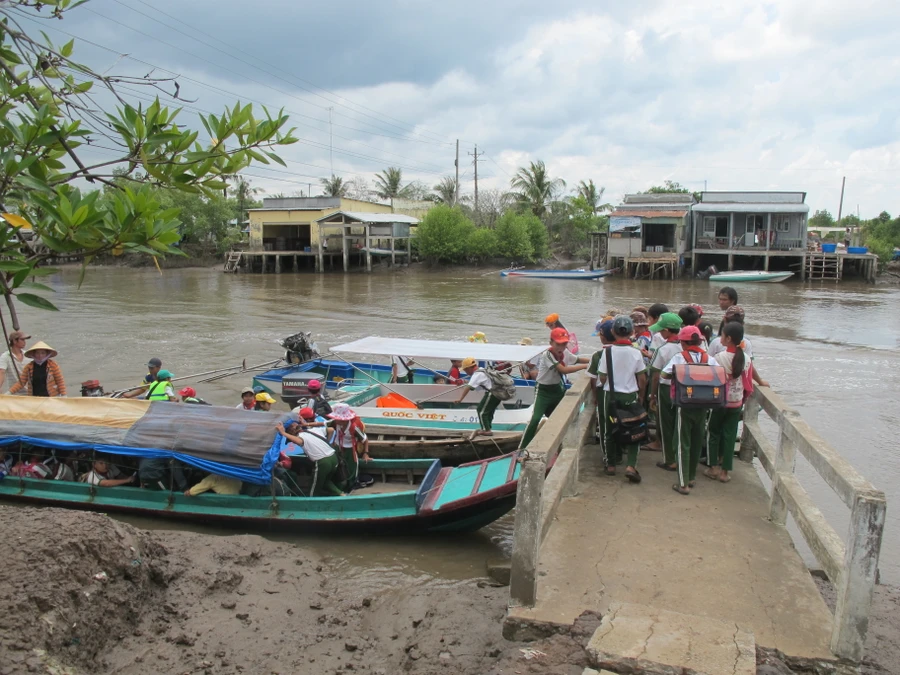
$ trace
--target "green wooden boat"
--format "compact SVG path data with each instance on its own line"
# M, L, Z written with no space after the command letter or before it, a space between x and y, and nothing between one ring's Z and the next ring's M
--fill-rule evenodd
M90 398L54 399L4 396L0 398L0 450L19 458L34 454L50 454L63 463L77 456L89 461L96 452L127 458L167 458L201 470L262 486L262 496L205 494L189 498L177 491L158 491L133 487L99 487L80 482L7 476L0 481L0 499L23 503L220 524L251 531L266 530L386 533L473 531L507 514L514 507L519 469L516 452L452 467L443 466L438 459L374 460L360 466L361 470L375 478L374 486L342 497L278 496L270 489L277 459L287 446L273 430L282 414L170 403Z

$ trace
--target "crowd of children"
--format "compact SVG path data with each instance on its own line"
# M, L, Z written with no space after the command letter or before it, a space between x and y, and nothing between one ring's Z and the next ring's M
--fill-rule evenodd
M673 490L687 496L695 486L702 454L706 454L708 468L702 475L723 483L730 482L737 436L744 402L752 392L753 382L767 386L752 364L752 348L744 333L744 313L735 290L729 287L719 290L719 308L725 313L716 332L698 304L685 305L675 312L662 303L634 307L630 314L613 307L595 326L603 347L589 358L570 353L568 332L558 324L552 328L549 350L542 355L537 380L536 413L549 414L563 396L565 375L586 368L592 380L598 414L598 435L603 453L605 474L614 476L622 463L626 480L639 484L638 457L641 448L663 452L656 467L676 474ZM522 447L526 447L538 427L532 423L524 435ZM656 438L650 443L648 416L656 418ZM711 399L702 399L698 392L709 390Z

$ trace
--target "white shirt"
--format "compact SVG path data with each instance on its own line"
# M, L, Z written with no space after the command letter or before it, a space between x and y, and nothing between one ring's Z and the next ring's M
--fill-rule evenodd
M676 365L685 365L689 363L685 358L683 352L685 350L681 350L673 357L665 367L662 372L670 378ZM688 352L691 359L691 363L701 363L703 356L697 352Z
M402 357L396 356L391 356L392 365L396 366L396 373L398 378L406 377L409 372L409 369L406 364L408 360Z
M93 469L83 477L82 482L98 486L103 480L119 478L121 474L115 466L109 465L108 468L107 475L103 475L98 473Z
M7 389L18 380L24 366L32 360L23 356L21 361L10 353L10 351L5 351L0 357L0 370L6 371L4 384Z
M726 351L726 347L722 345L720 337L716 337L710 344L708 352L711 357L716 357L719 353L723 353ZM743 343L743 351L748 359L753 359L752 346L748 338L744 338Z
M743 402L744 392L743 381L742 377L732 378L732 365L734 353L723 350L715 355L715 361L724 367L727 379L726 396L726 406L730 408L740 407ZM744 373L750 368L750 360L745 353Z
M664 345L666 341L664 337L661 334L661 332L652 333L651 342L650 346L651 350L658 349Z
M611 345L608 350L611 357L616 393L636 393L639 389L636 375L647 370L641 352L637 349L630 345ZM598 373L607 377L603 387L604 391L610 391L610 384L607 371L607 358L605 354L600 358L598 365Z
M326 440L317 434L309 432L301 432L297 436L303 440L303 449L307 457L314 461L318 461L327 457L334 455L335 451L327 442Z
M564 352L562 361L557 361L550 350L543 352L539 360L538 369L537 383L545 385L559 385L563 380L563 375L556 368L556 364L561 363L567 366L573 365L578 362L578 358L567 349Z
M471 377L466 385L472 390L476 390L480 389L486 392L490 392L492 388L493 384L487 373L482 370L477 370Z
M664 371L665 366L670 362L675 355L683 351L680 342L665 342L662 347L655 352L651 361L650 368L654 370ZM660 377L660 384L671 384L671 379L661 372Z

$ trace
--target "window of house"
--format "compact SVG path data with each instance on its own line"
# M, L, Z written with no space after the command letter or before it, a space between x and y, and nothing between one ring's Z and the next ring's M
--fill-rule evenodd
M777 214L773 216L774 228L776 232L783 232L781 233L789 232L791 228L791 216L788 214Z
M758 214L751 214L747 216L747 225L746 232L754 232L758 230L765 230L766 228L765 216Z
M708 238L724 238L728 236L729 216L704 216L702 224L701 237Z
M716 230L716 217L712 216L705 216L703 219L702 236L711 238L715 236Z

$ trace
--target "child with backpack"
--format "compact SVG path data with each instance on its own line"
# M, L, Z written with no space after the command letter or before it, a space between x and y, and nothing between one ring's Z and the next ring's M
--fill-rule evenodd
M725 407L713 410L710 416L708 430L709 469L704 472L705 477L725 483L731 480L730 473L733 469L733 461L738 425L741 420L743 402L752 391L752 364L742 349L744 329L739 322L729 322L724 325L721 340L724 350L716 354L714 358L725 370L727 379Z
M652 326L658 323L662 315L669 312L667 305L660 303L654 303L649 308L647 313L650 325ZM654 332L651 327L651 352L654 351L663 345L665 341L658 332Z
M492 369L480 369L474 357L467 357L462 361L461 368L469 377L469 381L464 385L462 394L456 403L461 403L471 391L482 390L484 394L477 407L477 412L481 428L476 433L477 435L492 436L492 422L496 410L503 401L511 398L515 391L515 383L509 375ZM511 385L512 391L508 391Z
M646 367L641 352L632 346L631 338L634 328L631 318L620 314L613 321L614 342L604 350L598 362L597 377L605 392L609 423L607 438L607 458L606 475L615 475L615 467L627 452L625 476L632 483L641 483L641 477L636 467L642 437L632 442L623 440L620 435L620 420L624 418L635 419L642 414L645 419L647 413L638 405L644 396L647 382ZM646 421L644 421L643 436L646 437Z
M677 471L677 461L678 439L676 435L676 412L670 395L671 381L669 377L663 375L663 369L681 349L678 336L683 324L678 314L667 312L661 315L656 323L651 328L651 332L662 337L662 346L655 350L650 365L650 369L652 380L650 388L650 407L656 410L657 420L657 444L647 448L663 451L663 459L655 464L658 468L670 471Z
M688 407L675 398L676 413L676 432L680 449L676 455L679 482L673 485L673 490L683 495L688 495L694 486L702 445L706 430L707 411L710 406ZM687 325L677 334L681 349L662 370L663 374L670 378L675 378L676 367L693 364L709 364L708 354L702 349L702 335L696 326ZM677 382L672 384L677 388Z
M594 335L600 336L601 349L593 354L587 370L588 376L592 380L595 404L597 412L597 429L596 436L602 452L605 466L609 466L610 460L607 450L606 438L608 421L605 393L602 382L598 382L599 363L604 357L605 351L615 340L612 330L613 330L614 321L610 319L602 319L596 323Z

